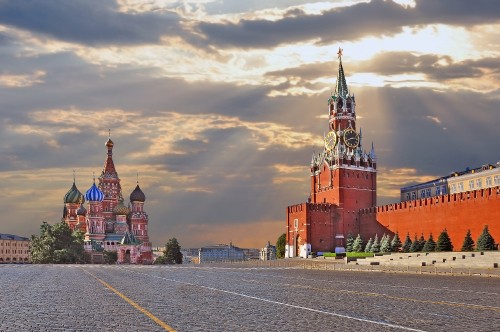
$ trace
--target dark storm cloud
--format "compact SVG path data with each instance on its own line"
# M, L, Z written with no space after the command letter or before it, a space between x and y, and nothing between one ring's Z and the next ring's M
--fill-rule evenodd
M392 35L401 32L403 26L413 26L438 23L465 26L499 21L500 2L491 0L466 1L443 0L427 1L417 1L415 8L406 8L391 1L375 0L369 3L362 3L347 7L325 11L320 15L309 15L296 11L293 16L286 15L281 20L271 21L259 19L251 20L241 20L236 23L200 23L197 28L206 36L209 43L222 47L259 48L273 47L285 43L292 43L319 38L322 44L337 41L354 40L368 36Z
M117 11L118 7L115 0L46 0L42 1L36 0L25 0L21 1L0 1L0 23L21 29L50 36L61 40L89 45L110 44L134 44L157 43L162 35L178 35L183 33L179 24L180 20L179 16L173 12L151 13L138 13L130 14Z

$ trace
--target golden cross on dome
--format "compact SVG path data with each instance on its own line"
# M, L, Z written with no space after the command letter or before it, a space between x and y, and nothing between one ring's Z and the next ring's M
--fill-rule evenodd
M339 59L342 57L343 48L342 50L339 46L339 50L337 54Z

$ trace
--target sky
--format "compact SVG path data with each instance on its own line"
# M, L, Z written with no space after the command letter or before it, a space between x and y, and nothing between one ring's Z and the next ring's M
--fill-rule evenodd
M327 101L334 87L338 68L337 49L343 48L342 62L350 92L356 95L357 127L363 128L362 147L369 150L373 141L377 155L378 205L399 201L400 187L437 178L458 170L500 162L499 145L500 109L500 2L492 0L400 0L396 1L214 0L2 0L0 8L0 232L28 236L38 233L41 222L57 223L61 220L64 194L72 187L74 169L77 187L84 193L92 184L92 174L102 172L109 129L114 143L114 160L126 201L138 181L146 196L145 209L149 216L149 234L154 245L161 245L175 236L183 248L230 242L237 246L260 248L285 232L286 206L305 202L309 194L309 166L312 154L321 151L323 135L328 130Z

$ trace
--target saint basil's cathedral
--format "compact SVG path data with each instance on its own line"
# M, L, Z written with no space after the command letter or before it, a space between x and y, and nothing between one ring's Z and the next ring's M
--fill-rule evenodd
M144 205L146 198L138 183L130 195L130 205L125 205L119 178L113 161L112 154L114 143L109 137L106 143L107 155L102 172L98 179L98 186L94 178L94 182L84 195L77 188L74 180L72 186L64 197L64 206L62 220L66 222L72 230L79 230L85 233L84 249L90 256L93 263L102 263L104 250L117 252L118 263L151 264L153 260L151 244L148 235L148 216L144 209ZM84 205L85 200L88 204L86 209Z

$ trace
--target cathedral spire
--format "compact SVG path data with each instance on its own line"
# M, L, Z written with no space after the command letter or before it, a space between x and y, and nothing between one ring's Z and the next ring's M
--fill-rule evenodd
M340 97L345 98L348 96L348 89L346 81L342 64L342 50L340 47L338 53L339 62L339 66L336 85L335 91L335 95Z
M114 164L112 157L113 153L112 151L114 146L114 144L110 137L110 128L108 131L109 135L105 145L106 145L107 149L107 156L101 176L105 175L109 177L118 177Z

